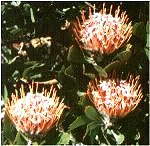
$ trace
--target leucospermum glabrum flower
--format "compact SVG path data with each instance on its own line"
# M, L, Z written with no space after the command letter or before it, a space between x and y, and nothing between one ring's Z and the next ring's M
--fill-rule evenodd
M130 39L132 35L132 26L130 21L128 24L129 19L125 12L120 13L120 6L116 9L113 17L112 9L113 11L113 6L111 5L109 12L108 14L105 7L104 3L103 6L102 10L99 11L101 12L95 12L95 7L93 14L91 9L89 6L89 18L85 18L84 12L83 10L81 15L82 19L82 23L78 18L77 16L77 20L74 24L74 28L73 29L76 37L76 41L79 43L80 47L86 50L89 50L93 52L98 52L102 54L108 54L112 53L119 48L122 44L127 43Z
M60 98L55 94L57 93L56 89L51 86L49 91L43 88L43 92L38 92L38 84L36 84L36 90L35 94L33 90L34 86L34 83L32 83L32 86L29 85L30 92L26 94L24 90L24 86L22 85L20 89L20 96L19 98L19 93L16 89L14 95L13 92L11 96L12 100L8 99L5 106L6 110L6 113L15 126L17 130L30 136L43 135L47 133L50 129L54 127L60 118L61 115L63 111L66 107L63 102L63 100L60 101Z
M106 79L104 80L97 78L96 79L89 82L89 87L87 91L87 95L88 97L92 102L95 106L97 110L101 113L102 113L108 117L113 118L120 117L118 118L124 117L128 114L135 109L141 100L143 96L141 86L141 84L139 84L139 77L138 75L135 79L131 74L128 79L124 80L114 79Z

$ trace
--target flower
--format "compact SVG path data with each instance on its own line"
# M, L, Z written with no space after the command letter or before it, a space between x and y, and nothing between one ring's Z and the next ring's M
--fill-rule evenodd
M128 79L124 80L112 79L107 79L103 80L96 78L96 79L89 82L89 89L87 90L87 94L88 98L92 101L98 111L111 118L119 117L123 117L135 109L141 100L143 96L142 93L141 84L139 84L139 77L138 75L135 79L131 74Z
M105 3L104 5L103 3L103 9L99 12L95 12L95 8L94 6L94 11L92 15L91 9L89 6L89 19L86 19L84 13L84 11L83 10L81 16L82 18L82 23L77 16L77 20L74 24L74 26L73 30L75 34L76 38L76 40L79 44L81 48L95 52L100 52L98 53L104 54L102 53L108 54L112 53L117 49L123 44L128 42L132 35L132 29L131 22L128 23L128 16L126 15L126 11L120 14L120 7L119 5L115 12L115 16L113 16L112 11L113 6L111 5L109 13L106 13Z
M59 98L56 94L57 92L56 90L52 85L49 91L43 88L43 90L41 93L37 92L38 89L38 84L36 84L36 92L34 93L33 94L34 83L32 83L32 87L30 84L29 86L30 92L28 92L25 96L24 88L23 84L20 89L21 98L19 98L17 89L15 92L17 93L11 95L12 100L11 101L8 99L5 106L6 110L6 113L16 127L17 130L29 135L29 136L33 136L41 134L43 135L47 133L48 130L55 126L59 119L63 111L66 106L64 104L62 99L61 102Z

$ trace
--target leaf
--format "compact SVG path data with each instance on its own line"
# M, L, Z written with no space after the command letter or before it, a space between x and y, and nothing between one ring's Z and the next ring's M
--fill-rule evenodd
M106 72L103 68L98 65L94 65L95 70L99 73L99 75L105 78L107 78L107 76L108 76Z
M122 63L124 63L129 60L130 56L131 58L132 52L130 51L125 50L127 51L123 51L115 56L113 60L118 60Z
M96 65L96 63L94 59L94 58L86 56L84 56L86 62L90 63L88 64Z
M137 132L134 138L134 140L138 141L140 138L140 133L137 129Z
M124 140L124 135L119 132L119 134L116 134L112 129L111 132L113 135L117 143L118 144L122 144Z
M16 133L16 131L10 120L6 114L4 117L4 124L3 129L4 135L2 136L5 136L8 141L12 144L14 140Z
M11 35L15 35L21 32L23 30L17 26L19 25L13 25L15 26L7 27L7 28Z
M64 71L65 75L66 75L70 77L75 79L74 74L74 70L72 65L70 65L70 66L66 68L65 73Z
M77 91L77 95L80 97L87 95L86 94L86 92L83 92Z
M73 45L69 48L69 50L67 58L68 61L74 63L84 63L85 61L84 62L84 57L81 50L80 49L80 48Z
M93 79L97 76L93 73L83 73L83 74L91 79Z
M7 62L9 63L7 64L11 64L14 63L17 59L18 58L20 57L18 56L15 57Z
M42 67L46 64L44 63L40 63L36 62L38 63L33 62L30 63L32 64L33 63L33 65L29 67L25 68L22 74L23 78L28 79L28 78L33 79L41 78L42 75L38 72L41 72L39 70L41 69L37 69ZM30 65L29 61L26 65Z
M15 139L13 143L13 144L17 145L21 145L25 144L25 143L21 137L21 136L20 132L21 134L20 130L19 132L17 132Z
M21 3L21 1L12 1L11 4L12 5L16 7L20 7L19 6Z
M97 121L94 121L90 123L87 125L86 131L83 138L83 140L90 131L90 133L99 126ZM93 135L92 134L92 136L93 136Z
M149 22L147 22L146 27L146 47L149 48L150 46L150 42L149 37L150 39L150 34L149 30L150 26Z
M140 39L142 41L144 41L146 37L146 28L143 22L138 22L134 24L133 27L133 35Z
M117 70L120 66L121 65L120 61L117 60L112 62L111 63L106 66L105 66L104 70L108 73L112 72L113 70Z
M12 75L13 80L17 81L19 78L20 73L19 72L18 70L15 70Z
M37 79L42 77L42 74L36 74L32 76L30 76L31 81L32 80Z
M95 73L96 75L96 72L94 68L93 69L93 65L87 66L86 67L84 63L82 66L83 71L83 75L84 75L90 78L90 79L94 79L96 77Z
M5 103L8 97L8 91L6 85L4 85L4 92L3 99L4 103Z
M90 106L87 106L85 109L85 113L86 117L87 117L91 120L98 120L98 116L99 116L97 112L94 107Z
M89 123L89 119L88 119L84 116L80 116L78 117L77 117L75 121L71 124L69 126L68 131L71 131L75 129L88 123Z
M147 57L148 57L149 61L150 59L150 53L149 48L145 47L144 49Z
M26 66L32 66L38 63L36 62L38 61L27 61L23 64Z
M34 9L30 8L30 12L31 18L32 23L35 23L35 18L34 17L33 10Z
M69 133L63 132L61 133L60 133L59 137L60 137L59 141L57 142L58 146L60 144L69 144L69 142L71 139L71 135Z

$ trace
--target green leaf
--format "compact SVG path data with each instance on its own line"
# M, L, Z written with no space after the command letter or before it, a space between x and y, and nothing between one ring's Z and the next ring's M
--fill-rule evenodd
M69 144L69 142L71 139L71 135L69 133L63 132L61 134L60 132L59 138L60 136L59 142L58 140L57 144Z
M133 35L140 39L142 41L144 41L146 37L146 27L143 22L138 22L134 24L133 27Z
M95 108L91 106L87 106L85 109L85 113L86 117L87 117L91 120L96 120L97 122L99 115L95 109Z
M149 30L150 26L149 22L147 22L146 27L146 47L149 48L150 46L150 34Z
M111 132L113 135L117 143L118 144L122 144L124 140L124 135L119 132L118 133L117 135L112 129Z
M7 64L11 64L14 63L17 59L18 58L20 57L18 56L15 57L7 62L9 63Z
M116 70L120 67L121 63L121 62L117 60L112 62L111 63L106 66L105 66L104 70L108 73L113 72L111 71Z
M37 61L26 61L24 64L26 67L35 65L36 63L37 65Z
M12 75L13 80L18 81L20 74L18 70L15 70Z
M21 145L25 144L25 142L21 137L20 131L18 132L17 133L15 139L13 143L13 144L17 145Z
M8 141L9 141L12 145L15 138L16 132L16 131L13 125L7 115L5 115L4 118L4 122L3 131L4 135L2 136L5 136Z
M91 79L95 79L96 75L93 73L83 73L83 74Z
M69 49L68 55L67 58L68 61L74 63L84 63L85 61L84 62L84 57L82 52L79 47L72 45Z
M148 57L149 61L150 59L150 53L149 48L145 47L144 49L147 57Z
M94 121L90 123L87 125L86 131L83 138L85 138L89 132L91 134L94 129L95 131L95 129L99 127L97 126L99 126L97 121ZM92 134L92 136L93 136L93 135Z
M21 3L20 1L12 1L11 4L12 5L16 7L19 7Z
M6 85L4 85L4 92L3 99L4 103L5 103L8 97L8 91Z
M25 65L32 65L32 66L25 68L22 74L23 78L28 79L34 79L41 78L42 75L38 72L40 72L40 68L44 66L45 64L46 63L41 63L35 62L37 63L33 62L29 62Z
M79 97L86 96L86 92L83 92L77 91L77 94Z
M36 74L32 76L30 76L31 81L32 80L34 80L42 77L42 74Z
M95 70L99 73L99 75L105 78L107 78L107 76L108 76L106 72L103 68L98 65L94 65Z
M15 25L11 27L6 28L10 31L11 36L12 35L16 35L22 31L23 30L16 25Z
M66 75L70 77L75 79L74 74L74 70L72 65L70 65L70 66L66 68L65 73L64 71L65 75Z
M137 132L134 138L134 140L138 141L140 138L140 133L137 129Z
M35 23L35 18L34 17L33 10L34 9L30 8L30 12L31 18L32 23Z
M71 124L69 126L68 131L74 130L75 129L88 123L89 123L89 119L88 119L84 116L80 116L78 117L77 117L75 121Z
M132 54L132 53L133 52L129 51L125 50L127 51L123 51L115 56L113 60L118 60L122 63L124 63L129 60Z

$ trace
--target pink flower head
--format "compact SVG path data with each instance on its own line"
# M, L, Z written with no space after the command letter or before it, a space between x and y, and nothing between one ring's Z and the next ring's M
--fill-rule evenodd
M111 6L108 14L106 11L105 4L103 4L103 9L99 12L95 12L95 8L94 7L94 12L92 14L90 6L89 8L89 17L87 20L85 17L84 12L83 10L81 16L82 18L82 23L77 16L77 20L74 24L74 30L73 28L76 37L76 41L79 43L80 47L86 50L90 50L90 51L108 54L112 53L117 49L123 44L128 42L132 35L132 29L131 22L128 23L128 18L125 11L120 14L120 6L115 10L115 14L113 17L112 10L112 6L113 8L112 4Z
M87 90L87 94L88 98L92 101L98 111L110 117L123 117L135 109L141 100L143 96L142 93L141 84L139 84L139 76L138 76L134 79L132 75L131 76L130 74L129 79L125 80L111 79L102 80L97 78L94 80L90 81L89 85L89 89Z
M32 136L33 135L45 134L46 132L56 125L63 111L66 106L64 105L63 100L61 102L58 96L56 94L56 90L52 85L49 91L48 91L43 88L43 90L41 93L37 92L38 88L38 84L37 84L35 93L33 93L33 85L32 83L32 88L29 84L30 91L25 96L24 88L23 84L20 89L20 99L19 96L18 92L16 89L16 93L11 95L12 100L10 102L9 98L5 106L6 108L6 113L16 127L17 130Z

